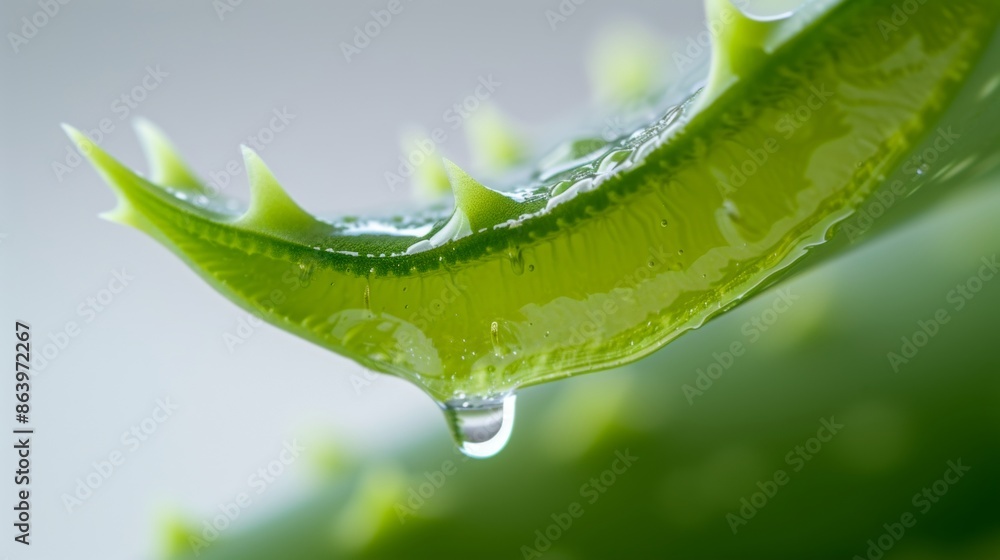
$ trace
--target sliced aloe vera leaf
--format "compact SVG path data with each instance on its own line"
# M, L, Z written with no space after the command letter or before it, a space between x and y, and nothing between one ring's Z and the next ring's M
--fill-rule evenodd
M976 70L996 30L1000 6L989 0L926 3L890 34L877 23L891 20L895 4L887 0L819 3L820 8L784 21L760 22L731 12L723 1L710 1L710 14L730 13L737 23L722 35L708 87L653 123L578 165L502 194L453 169L451 176L458 201L453 212L418 214L397 221L324 221L297 206L253 153L247 155L253 195L248 213L236 214L190 193L191 185L156 185L132 173L79 134L71 134L120 196L120 205L109 217L149 233L180 256L225 296L277 325L373 369L408 378L439 401L498 397L524 386L635 361L754 293L829 239L938 128L961 87ZM154 161L179 177L179 157ZM976 154L987 163L994 151Z

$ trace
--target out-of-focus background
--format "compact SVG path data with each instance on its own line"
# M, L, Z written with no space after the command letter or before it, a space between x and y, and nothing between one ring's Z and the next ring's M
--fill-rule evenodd
M129 121L142 115L164 127L195 169L229 196L247 197L239 143L254 145L295 199L312 211L334 215L412 205L408 185L388 185L384 174L398 167L400 130L444 128L440 153L482 174L466 145L465 122L446 113L486 80L496 84L487 101L505 111L542 150L566 133L615 131L622 123L594 108L603 92L592 84L610 37L631 37L656 55L666 81L681 70L671 56L704 28L700 1L399 2L400 10L365 43L355 36L390 2L64 2L3 2L0 18L9 43L0 53L2 67L0 253L3 264L1 316L30 323L33 335L31 547L6 540L9 558L321 558L325 557L562 558L1000 558L1000 440L1000 362L995 353L1000 285L980 281L972 299L957 295L1000 250L1000 197L987 185L966 189L935 211L781 286L793 304L776 313L774 289L637 365L524 391L513 441L499 457L481 463L456 456L436 405L402 381L368 373L344 359L247 317L146 236L95 218L114 204L111 193L74 151L58 125L65 121L92 134L106 150L138 169L146 168ZM887 359L943 308L949 317L907 363L892 365ZM795 2L749 3L762 13L775 13ZM0 468L13 470L14 451L7 449ZM7 478L5 503L14 501L15 485Z

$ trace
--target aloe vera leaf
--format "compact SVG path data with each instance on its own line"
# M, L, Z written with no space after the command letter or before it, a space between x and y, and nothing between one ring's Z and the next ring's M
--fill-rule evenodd
M525 559L523 551L574 501L585 510L541 558L659 558L821 560L866 557L866 548L906 511L919 519L884 557L977 560L998 557L1000 512L995 506L996 472L1000 472L999 359L994 352L1000 284L987 284L968 308L956 313L942 331L900 375L892 373L884 353L945 302L945 292L978 269L982 256L1000 253L1000 184L997 177L858 250L832 259L781 285L802 298L691 406L679 388L735 340L747 341L741 327L770 308L775 295L769 291L647 360L621 370L539 388L521 395L522 419L535 428L514 439L503 454L487 462L463 461L439 433L413 443L411 448L359 461L346 475L319 479L295 505L255 520L242 516L195 556L190 538L201 538L217 512L189 517L173 535L174 558L213 560L421 558ZM734 536L724 517L778 468L788 471L790 482ZM377 527L366 543L338 539L332 532L361 502L380 507L390 521ZM959 457L973 469L924 515L911 504L913 495L940 477L948 461ZM815 433L821 418L831 416L846 427L797 473L785 455ZM580 486L609 468L618 450L640 457L593 505L580 494ZM448 460L458 470L400 522L398 507L411 507L410 495ZM386 479L385 472L404 472L406 481L390 500L362 490L361 480ZM589 430L593 406L624 390L620 406ZM566 440L584 438L567 449Z
M989 0L926 3L890 34L876 24L893 16L893 3L886 0L825 3L813 18L761 23L740 15L724 0L711 0L710 13L736 18L721 39L707 88L653 124L586 161L509 193L491 190L451 167L457 205L451 215L418 214L397 222L332 222L316 219L296 205L257 156L245 149L253 196L246 214L233 214L186 192L187 185L157 185L129 171L77 132L69 132L119 195L119 207L107 217L143 230L175 252L224 295L272 323L374 369L410 379L437 400L503 394L516 388L635 361L745 298L829 238L836 225L849 217L936 127L995 32L1000 6ZM790 123L782 120L804 107L810 116ZM161 155L156 165L169 168L173 160Z

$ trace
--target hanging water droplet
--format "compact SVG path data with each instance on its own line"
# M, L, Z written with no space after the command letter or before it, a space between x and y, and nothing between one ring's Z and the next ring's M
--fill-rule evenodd
M498 397L482 399L456 399L445 402L441 406L455 441L462 453L473 458L488 458L497 454L508 443L513 428L516 396L512 393Z

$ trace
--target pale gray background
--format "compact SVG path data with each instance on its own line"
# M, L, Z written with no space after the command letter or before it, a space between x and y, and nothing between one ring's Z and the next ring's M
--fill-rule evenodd
M330 215L406 205L407 191L390 192L382 177L399 156L398 131L406 125L442 126L441 112L474 91L478 76L491 74L502 83L493 100L515 119L531 125L541 138L567 131L564 123L585 122L591 105L585 56L601 30L617 21L636 22L677 42L701 31L702 9L698 0L665 2L589 0L554 31L544 17L559 1L410 2L350 65L339 49L385 0L345 3L244 1L221 21L209 1L69 2L15 54L8 41L0 48L3 82L0 112L2 183L0 257L3 261L2 317L7 330L17 318L31 323L36 353L69 319L83 324L76 307L108 284L112 271L124 267L136 279L33 380L31 424L37 430L32 457L33 527L30 551L3 538L10 558L136 558L156 555L164 515L176 510L202 519L246 487L246 476L278 455L283 441L318 434L358 455L391 448L424 433L448 438L436 407L415 388L383 377L358 395L350 381L361 370L347 360L265 325L231 355L221 335L233 331L242 313L147 236L95 218L114 204L111 192L86 164L57 181L51 162L64 159L68 143L58 123L93 129L102 118L111 118L116 128L101 145L127 164L146 169L128 120L120 120L111 103L140 83L149 65L170 74L129 116L144 115L165 128L196 170L205 176L239 157L238 143L267 123L273 109L286 108L297 117L261 154L290 192L306 209ZM149 415L162 396L181 406L134 454L125 449L126 462L72 515L65 511L60 498L112 451L123 449L119 434ZM309 472L308 461L299 460L245 514L262 515L295 497ZM33 0L0 4L0 20L5 37L40 8ZM462 134L449 131L444 151L462 165L470 164ZM0 426L13 426L13 400L5 384ZM0 503L6 511L15 494L7 474ZM9 447L0 460L0 473L12 471L14 456ZM227 190L245 198L245 177L240 175ZM0 520L11 534L9 509Z

